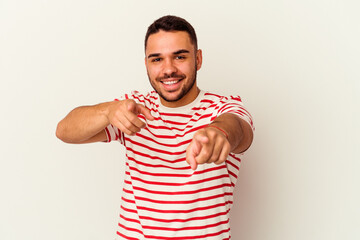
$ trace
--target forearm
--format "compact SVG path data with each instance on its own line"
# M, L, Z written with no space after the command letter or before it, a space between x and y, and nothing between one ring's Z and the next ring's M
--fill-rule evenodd
M237 116L233 114L229 113L225 113L216 118L210 125L213 125L220 128L226 132L228 136L228 140L230 144L230 151L234 153L240 153L246 151L250 146L252 142L253 138L253 133L251 127L244 120Z
M104 129L109 123L107 115L108 108L111 102L106 102L108 103L103 103L92 106L84 106L76 108L69 113L64 119L59 122L56 131L56 136L60 139L65 142L72 143L80 143L85 141L94 136Z

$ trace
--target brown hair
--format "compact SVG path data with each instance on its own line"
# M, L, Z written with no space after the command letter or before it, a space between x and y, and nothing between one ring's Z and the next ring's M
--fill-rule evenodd
M151 34L155 34L161 30L169 32L172 31L184 31L188 33L190 37L191 42L194 46L196 51L197 49L197 39L195 31L191 24L189 23L184 19L176 16L168 15L160 18L154 21L148 28L147 32L145 36L145 49L146 51L147 41L148 39Z

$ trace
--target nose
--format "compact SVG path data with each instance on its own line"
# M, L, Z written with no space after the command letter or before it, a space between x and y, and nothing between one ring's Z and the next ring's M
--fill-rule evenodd
M168 60L164 61L164 70L163 68L164 75L172 76L170 75L177 72L177 69L172 60L173 59L166 59Z

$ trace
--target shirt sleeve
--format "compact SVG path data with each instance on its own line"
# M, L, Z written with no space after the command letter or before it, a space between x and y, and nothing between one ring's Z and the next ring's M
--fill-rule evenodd
M241 96L231 96L229 97L224 97L220 99L220 102L217 109L216 116L220 116L222 114L227 113L231 113L236 115L247 122L251 127L253 131L255 130L253 122L253 119L251 115L246 109L240 97Z
M122 132L116 127L111 124L109 124L106 128L105 126L105 130L107 137L107 141L105 142L118 141L123 144L124 142L124 136L123 132Z

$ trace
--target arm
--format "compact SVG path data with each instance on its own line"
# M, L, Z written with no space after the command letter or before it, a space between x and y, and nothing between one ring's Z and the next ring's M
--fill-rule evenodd
M235 115L230 113L224 113L218 117L208 126L199 130L195 133L192 141L187 149L186 159L193 169L195 170L198 164L209 163L213 162L216 164L220 164L225 161L230 152L235 153L241 153L247 150L251 145L253 138L253 133L251 127L246 121Z
M228 140L230 144L230 152L237 154L244 152L249 148L252 142L253 138L253 132L250 125L246 121L235 115L230 113L225 113L216 118L210 125L216 126L225 131L228 135Z
M106 141L107 137L104 128L110 124L112 124L125 133L129 135L133 135L141 130L141 128L145 127L145 123L137 117L138 114L142 114L149 120L154 120L148 109L142 105L137 103L133 100L127 100L108 102L90 106L84 106L76 108L69 113L64 119L59 122L56 131L56 136L63 141L69 143L88 143L93 142Z

